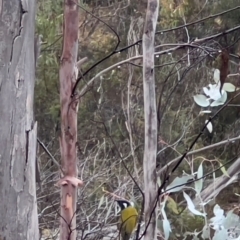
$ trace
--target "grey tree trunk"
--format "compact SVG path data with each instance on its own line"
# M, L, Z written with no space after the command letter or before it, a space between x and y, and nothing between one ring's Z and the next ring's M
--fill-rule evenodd
M144 169L144 190L145 204L144 208L145 218L145 225L147 229L146 233L144 237L145 240L157 240L157 233L156 209L154 209L157 195L157 188L156 165L157 143L157 115L156 108L155 87L154 64L154 45L155 33L159 9L159 4L158 0L148 0L148 4L145 23L143 37L143 79L144 101L145 136L144 157L143 167Z
M33 114L33 102L35 77L34 54L35 9L37 3L33 0L2 0L0 3L0 116L1 120L0 125L0 212L1 219L0 224L0 240L38 240L38 222L36 196L35 175L36 151L36 145L37 125L34 121Z

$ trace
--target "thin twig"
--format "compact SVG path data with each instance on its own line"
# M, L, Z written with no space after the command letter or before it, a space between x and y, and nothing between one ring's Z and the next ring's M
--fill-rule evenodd
M116 53L116 49L117 49L120 43L120 38L116 31L109 25L98 17L81 6L79 5L77 5L78 7L82 9L93 17L100 21L101 22L105 25L114 33L117 38L117 43L115 47L114 46L114 50L102 59L96 63L94 64L86 71L80 76L78 77L76 82L72 90L72 95L73 97L76 90L78 84L83 77L94 68L102 62L109 58Z
M60 165L54 157L50 152L46 146L45 146L43 142L42 143L38 137L37 140L40 145L47 154L52 160L53 162L62 172L63 174L63 171Z
M232 138L213 144L199 149L198 149L191 151L186 154L186 157L198 153L214 148L225 144L230 143L235 141L240 140L240 136ZM167 169L165 168L167 168L180 159L181 159L182 156L179 156L168 163L157 172L157 175L159 175Z

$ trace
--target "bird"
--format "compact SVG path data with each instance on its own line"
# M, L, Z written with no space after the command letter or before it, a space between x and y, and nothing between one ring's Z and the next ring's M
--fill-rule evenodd
M116 200L121 209L120 216L120 231L122 239L123 240L129 240L133 231L135 230L138 220L138 214L137 210L131 202L124 200Z

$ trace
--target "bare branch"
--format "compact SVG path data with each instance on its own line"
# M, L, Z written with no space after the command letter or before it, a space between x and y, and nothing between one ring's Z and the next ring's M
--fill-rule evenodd
M42 143L38 137L37 140L39 144L44 150L47 154L52 160L55 165L62 171L62 169L59 163L58 162L51 153L48 149L44 144L43 141Z
M191 151L186 154L186 158L188 156L194 155L194 154L202 152L207 150L212 149L225 144L228 144L235 141L240 140L240 136L237 137L228 139L211 145L204 147L200 149L198 149ZM181 159L182 156L180 156L172 160L163 167L157 172L157 175L160 175L161 174L169 168L172 164L176 162L180 159Z

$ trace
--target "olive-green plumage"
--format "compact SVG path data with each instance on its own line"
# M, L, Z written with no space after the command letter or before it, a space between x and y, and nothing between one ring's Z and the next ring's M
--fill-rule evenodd
M128 201L122 200L117 200L118 203L121 208L120 226L120 230L122 238L122 240L129 240L132 233L135 229L138 221L138 214L136 208L132 206L131 205Z

